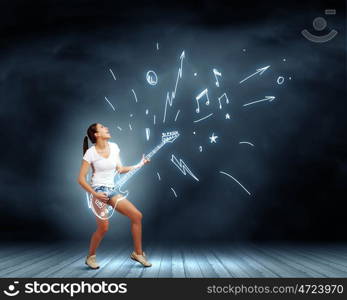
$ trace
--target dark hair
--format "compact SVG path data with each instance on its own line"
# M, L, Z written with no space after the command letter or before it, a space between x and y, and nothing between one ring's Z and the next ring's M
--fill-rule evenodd
M97 131L97 123L93 123L93 124L89 126L87 130L87 134L84 138L83 143L83 156L88 149L89 148L88 143L88 137L94 145L95 142L96 144L96 139L95 134Z

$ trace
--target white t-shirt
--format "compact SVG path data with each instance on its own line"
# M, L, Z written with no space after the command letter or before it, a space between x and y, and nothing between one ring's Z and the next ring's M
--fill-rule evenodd
M92 172L91 183L92 186L102 186L113 187L115 186L114 181L114 177L116 173L116 166L120 166L122 165L119 154L120 150L117 144L112 142L108 142L110 148L110 152L108 158L105 158L98 153L94 145L88 149L85 153L83 157L84 160L91 164L93 173Z

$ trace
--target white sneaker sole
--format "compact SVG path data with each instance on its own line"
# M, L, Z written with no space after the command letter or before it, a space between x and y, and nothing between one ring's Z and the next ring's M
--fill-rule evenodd
M86 262L84 263L91 269L95 270L100 268L100 266L99 266L95 268L94 268L91 266Z
M131 253L130 257L131 259L139 263L145 267L150 267L153 265L147 266L145 265L133 257Z

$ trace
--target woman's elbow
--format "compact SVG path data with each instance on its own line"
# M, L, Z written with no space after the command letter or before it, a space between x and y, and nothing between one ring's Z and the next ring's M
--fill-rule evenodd
M79 176L77 179L78 184L82 185L83 182L83 178Z

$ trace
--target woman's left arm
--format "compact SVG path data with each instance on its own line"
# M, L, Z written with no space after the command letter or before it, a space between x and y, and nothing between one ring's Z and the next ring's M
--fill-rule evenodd
M116 171L120 174L126 173L134 169L142 167L145 164L149 163L151 161L148 159L143 155L142 159L141 159L140 163L137 164L132 166L122 166L121 164L117 164L116 169ZM120 158L118 161L120 162Z

